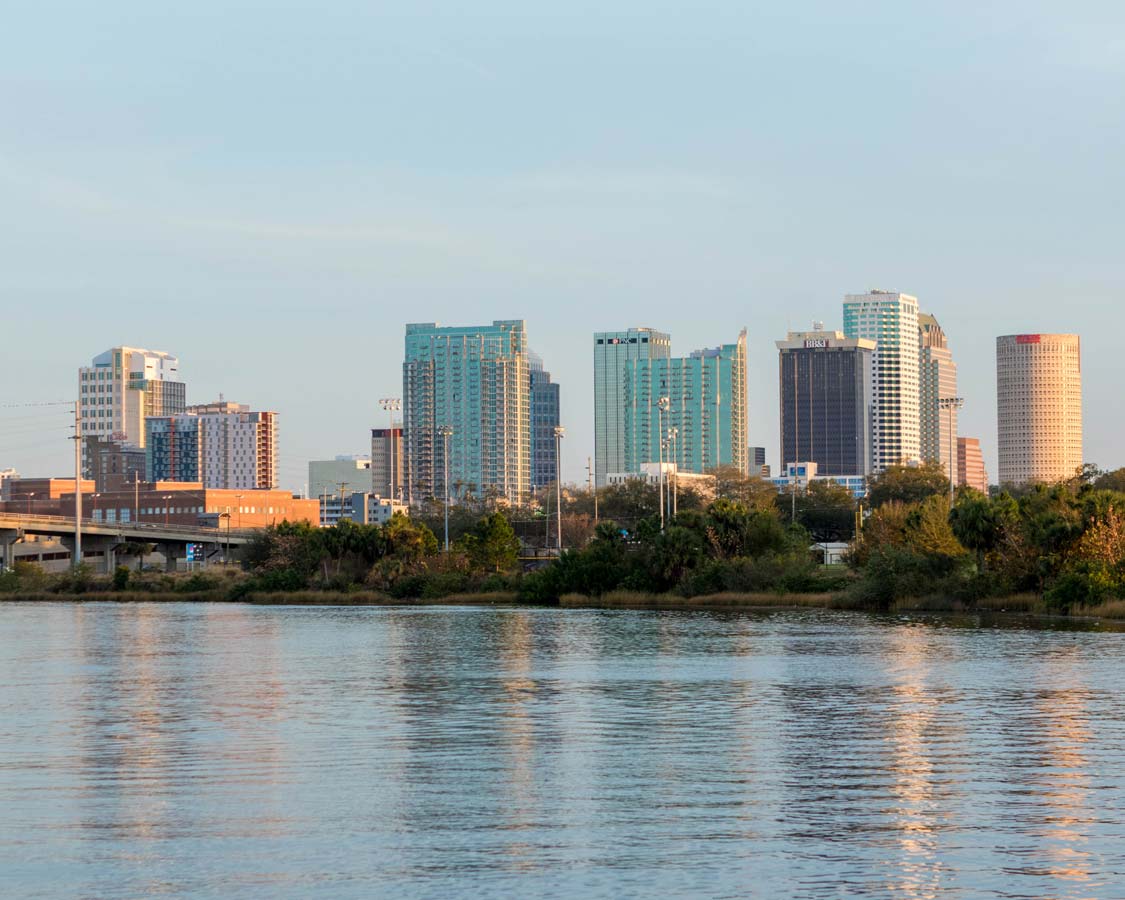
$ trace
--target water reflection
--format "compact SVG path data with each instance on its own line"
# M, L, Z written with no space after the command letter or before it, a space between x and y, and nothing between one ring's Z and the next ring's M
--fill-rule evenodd
M211 605L0 605L0 808L0 870L19 896L177 897L737 896L933 898L937 897L1115 897L1125 862L1125 712L1118 684L1124 652L1120 633L980 627L971 620L882 618L819 612L755 614L453 609L268 608Z

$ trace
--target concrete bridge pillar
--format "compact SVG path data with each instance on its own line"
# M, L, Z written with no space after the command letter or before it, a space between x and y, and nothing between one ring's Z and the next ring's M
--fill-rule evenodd
M186 546L184 542L162 542L159 546L160 551L164 556L166 561L165 570L169 573L175 573L178 569L178 561L182 558L186 557Z
M14 529L2 529L0 532L0 570L6 570L14 567L15 557L14 546L20 535L18 531Z

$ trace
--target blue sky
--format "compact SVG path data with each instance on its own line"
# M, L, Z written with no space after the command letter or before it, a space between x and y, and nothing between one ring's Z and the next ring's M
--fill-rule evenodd
M281 412L283 486L301 488L308 459L364 450L369 426L385 421L376 400L401 393L402 324L411 320L458 324L524 317L534 346L562 386L566 478L581 479L592 447L590 333L645 324L672 332L674 353L724 342L749 328L751 437L777 466L776 339L817 319L838 326L843 294L877 287L914 293L950 335L967 401L961 432L980 437L995 475L994 337L1023 331L1075 331L1083 335L1087 460L1125 466L1119 395L1125 117L1125 10L1113 3L803 3L328 3L43 3L8 8L0 35L0 404L73 397L76 367L113 344L128 343L177 353L194 403L224 396ZM0 409L0 463L33 475L67 471L70 450L57 414L42 435Z

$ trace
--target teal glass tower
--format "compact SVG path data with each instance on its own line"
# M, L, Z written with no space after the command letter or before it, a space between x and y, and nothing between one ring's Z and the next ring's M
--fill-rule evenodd
M630 406L637 398L626 395L626 381L636 381L633 373L638 366L654 359L669 359L671 354L671 340L669 334L642 327L618 331L598 332L593 335L594 372L595 477L597 486L605 486L607 474L634 471L626 467L627 449L634 440L627 432L626 417Z
M429 498L461 497L468 493L505 499L512 504L521 502L531 487L530 378L526 328L524 320L497 320L490 326L442 327L435 323L407 324L403 370L403 454L408 502L417 503Z
M673 462L679 472L706 473L719 466L733 466L743 473L749 471L746 333L744 329L735 342L692 352L689 356L645 361L626 373L624 389L629 401L625 406L626 472L639 472L644 463ZM669 399L669 410L662 416L658 415L657 404L661 396ZM675 429L675 440L668 441L669 429Z

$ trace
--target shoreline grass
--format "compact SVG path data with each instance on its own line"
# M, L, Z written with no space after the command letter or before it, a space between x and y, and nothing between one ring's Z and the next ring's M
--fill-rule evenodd
M39 591L0 593L0 602L91 603L238 603L263 606L557 606L564 609L697 610L824 609L863 612L985 614L999 614L1125 621L1125 600L1110 600L1095 606L1076 607L1067 614L1048 608L1042 598L1029 593L997 598L985 598L973 604L952 598L936 597L901 599L884 608L838 593L727 592L689 597L621 590L595 596L572 593L563 595L556 604L522 603L515 592L505 591L476 593L460 592L441 597L398 598L378 591L343 592L317 590L254 592L233 599L224 588L196 592L142 590L65 592Z

